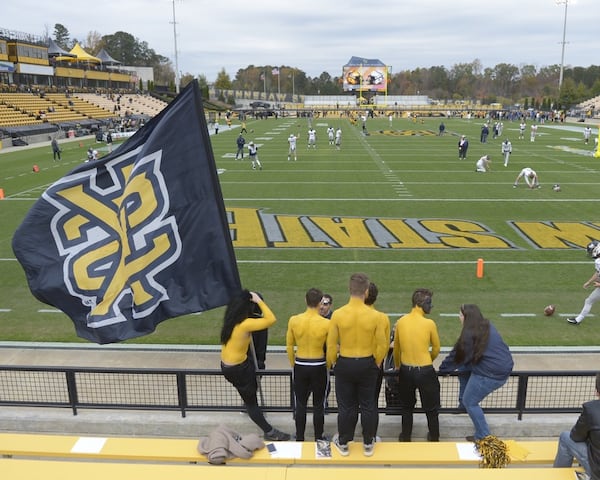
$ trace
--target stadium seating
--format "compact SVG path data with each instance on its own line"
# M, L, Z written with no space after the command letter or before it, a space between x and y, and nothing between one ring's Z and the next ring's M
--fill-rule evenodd
M81 121L91 118L109 118L113 113L78 98L68 97L61 93L46 93L43 97L36 94L7 92L9 93L0 93L0 126L6 127L46 123L74 122ZM68 104L71 99L72 105Z
M118 104L114 95L110 97L106 95L93 94L87 93L77 93L78 97L90 103L112 112L116 115L123 117L127 111L131 114L136 115L143 115L154 116L166 107L167 103L148 95L132 94L125 94L121 96ZM115 112L115 106L121 105L121 110Z

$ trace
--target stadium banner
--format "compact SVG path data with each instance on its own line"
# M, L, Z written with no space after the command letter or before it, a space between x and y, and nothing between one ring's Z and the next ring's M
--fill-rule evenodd
M223 306L242 289L197 81L194 81L166 108L111 154L95 161L81 164L48 188L30 210L14 235L12 243L14 253L24 269L30 290L37 299L61 310L71 318L80 337L101 344L118 342L153 332L158 324L170 318Z

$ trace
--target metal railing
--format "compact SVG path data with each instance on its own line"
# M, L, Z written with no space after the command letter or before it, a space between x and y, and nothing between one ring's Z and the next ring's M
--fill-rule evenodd
M243 407L238 393L224 378L220 370L124 369L47 367L0 366L0 406L54 407L72 409L74 416L81 409L156 410L179 411L184 418L189 411L238 411ZM525 413L578 413L583 403L594 398L596 371L514 371L505 385L487 397L482 404L486 412L517 415L520 421ZM264 370L259 375L261 405L266 412L293 412L292 372L288 370ZM397 373L389 371L384 374L378 405L381 413L391 415L401 413L392 387ZM440 377L441 393L441 413L458 413L457 402L459 385L455 375ZM332 378L328 412L336 412L335 383Z

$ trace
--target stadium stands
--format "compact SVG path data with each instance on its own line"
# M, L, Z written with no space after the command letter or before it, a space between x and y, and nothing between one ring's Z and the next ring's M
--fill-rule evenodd
M589 116L597 116L600 112L600 95L586 100L577 105L578 108L583 111Z
M87 93L77 93L77 97L111 112L115 115L123 117L127 112L132 115L143 115L154 116L167 106L166 102L147 95L135 94L124 94L117 97L113 96ZM116 106L121 106L120 110L115 110ZM117 103L117 98L120 100Z
M47 97L59 105L67 108L82 115L85 118L94 118L98 119L109 118L113 116L113 112L100 107L74 95L67 96L61 93L50 93L45 95Z
M8 127L48 123L79 122L92 118L97 119L105 119L113 116L112 112L76 97L69 97L61 93L47 93L43 96L30 93L0 93L0 127Z

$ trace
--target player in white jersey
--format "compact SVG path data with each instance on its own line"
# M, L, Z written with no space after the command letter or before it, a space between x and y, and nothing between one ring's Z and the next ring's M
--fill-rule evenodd
M503 141L503 142L501 146L501 150L504 160L504 166L507 167L509 162L510 156L512 152L512 145L508 138Z
M483 155L476 163L476 172L486 173L487 172L491 170L491 159L489 155Z
M584 143L588 145L589 141L592 131L591 127L588 126L584 128Z
M525 130L526 128L526 124L524 120L522 120L519 126L519 139L524 139Z
M312 147L311 146L316 149L316 131L315 129L311 127L308 131L308 148Z
M251 141L248 145L249 156L251 161L252 169L256 169L257 165L261 171L262 170L262 166L257 154L258 148L255 144Z
M530 130L530 141L534 143L537 133L538 126L536 124L532 124Z
M288 141L289 147L287 160L290 161L293 154L294 160L295 161L297 161L297 152L296 148L297 140L297 136L293 134L289 134Z
M338 127L335 134L335 144L337 149L340 150L341 148L342 133L341 128Z
M532 168L526 167L521 170L514 183L513 187L517 187L519 182L522 177L525 181L528 187L532 189L535 188L540 188L539 181L537 174Z
M567 318L567 322L574 325L579 325L590 312L593 305L600 300L600 242L593 240L587 247L588 254L594 259L594 263L595 271L591 278L583 284L583 288L586 289L591 286L595 288L585 300L584 305L580 313L575 317Z
M334 145L334 137L335 131L333 127L331 126L330 125L327 129L327 133L328 137L329 145Z

